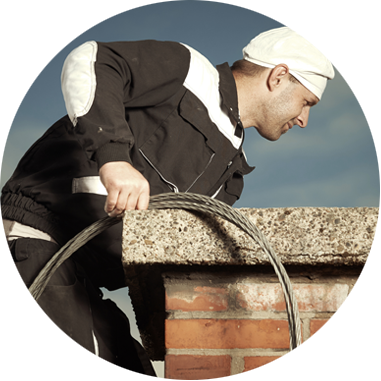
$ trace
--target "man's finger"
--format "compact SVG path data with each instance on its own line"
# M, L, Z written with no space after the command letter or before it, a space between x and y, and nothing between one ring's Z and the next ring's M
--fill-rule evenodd
M148 208L149 204L149 192L150 191L141 193L137 203L136 209L141 210L145 210Z
M126 210L135 210L137 205L137 198L136 193L130 193L126 205Z
M117 192L113 191L115 192L110 192L107 197L106 200L104 209L107 214L111 213L115 208L115 207L118 197L119 192Z
M117 201L116 201L114 209L109 214L109 216L113 217L122 214L126 208L127 204L129 196L129 195L127 192L123 191L121 192L119 192Z

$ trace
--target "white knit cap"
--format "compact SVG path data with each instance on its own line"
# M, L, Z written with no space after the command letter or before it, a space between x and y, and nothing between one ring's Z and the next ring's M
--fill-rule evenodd
M244 59L264 67L272 68L279 64L286 64L289 68L290 74L300 81L303 85L320 99L326 86L327 79L334 79L334 70L331 64L323 54L310 43L302 37L287 27L281 27L264 32L255 37L243 50L243 57Z

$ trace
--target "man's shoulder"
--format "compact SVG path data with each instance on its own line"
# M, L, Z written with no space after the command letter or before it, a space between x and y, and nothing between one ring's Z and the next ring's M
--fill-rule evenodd
M129 52L133 55L140 55L138 54L150 55L153 57L160 55L164 57L171 53L178 54L185 54L189 55L188 51L183 44L173 41L165 41L150 39L146 39L144 40L118 41L106 42L96 42L97 45L103 48L111 49L114 52Z
M213 65L206 57L196 50L188 45L181 44L189 50L191 57L190 61L190 65L188 73L184 83L184 86L196 94L200 93L200 91L206 95L212 91L213 92L218 91L219 78L219 74L217 70Z

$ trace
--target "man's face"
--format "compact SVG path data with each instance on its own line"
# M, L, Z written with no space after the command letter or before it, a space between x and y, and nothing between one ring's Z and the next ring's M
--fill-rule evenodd
M255 127L263 138L273 141L278 140L281 135L285 133L295 125L299 125L302 129L307 126L309 116L310 108L317 103L319 100L316 96L301 84L298 82L288 81L288 84L280 91L273 95L272 99L262 106L262 115L263 117L260 123Z

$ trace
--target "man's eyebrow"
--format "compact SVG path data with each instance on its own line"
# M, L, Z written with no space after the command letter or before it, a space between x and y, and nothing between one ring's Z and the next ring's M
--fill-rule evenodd
M306 99L308 105L312 107L312 106L316 105L319 101L320 100L316 97L313 99Z

